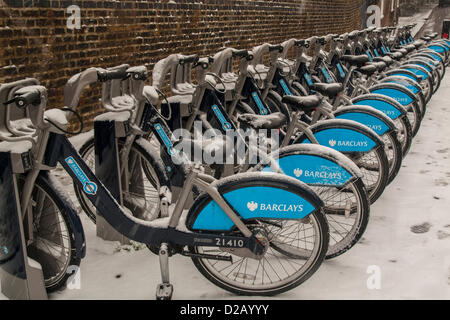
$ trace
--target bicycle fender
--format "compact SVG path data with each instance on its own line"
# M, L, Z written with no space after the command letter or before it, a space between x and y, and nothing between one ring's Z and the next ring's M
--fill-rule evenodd
M276 164L283 173L291 177L310 185L321 186L343 186L357 179L362 177L362 173L356 165L341 153L325 146L310 144L297 144L285 147L268 156L275 159ZM264 172L272 172L275 168L265 164L260 164L255 168Z
M221 179L210 185L216 188L233 210L242 220L263 219L302 219L319 209L323 204L319 197L305 184L288 176L275 173L250 172L236 175ZM186 220L186 225L189 230L197 232L202 231L230 231L235 226L233 222L214 200L208 194L198 197L189 211Z
M319 121L318 123L310 127L310 128L320 145L326 146L338 151L345 153L360 152L368 152L380 146L384 146L384 142L380 138L374 131L363 125L355 121L338 119ZM304 133L294 143L311 143Z
M385 95L394 99L402 105L406 106L414 102L417 102L417 99L413 93L404 87L400 85L392 83L381 83L369 88L370 93Z
M396 127L392 120L388 117L382 112L376 109L369 106L352 106L344 107L339 109L333 113L336 119L343 119L352 120L362 124L368 127L380 136L390 132L396 131Z
M395 100L391 98L384 95L376 94L365 94L352 99L352 105L364 105L372 107L382 112L390 118L394 120L402 116L406 116L406 110Z

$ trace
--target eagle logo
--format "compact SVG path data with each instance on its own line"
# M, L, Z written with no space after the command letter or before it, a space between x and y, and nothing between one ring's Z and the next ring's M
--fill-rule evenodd
M248 209L253 212L254 211L258 208L258 203L257 203L253 201L249 202L247 204Z

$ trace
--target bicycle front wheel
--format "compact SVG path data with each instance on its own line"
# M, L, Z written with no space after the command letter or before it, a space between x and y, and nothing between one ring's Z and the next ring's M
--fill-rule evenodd
M27 248L27 253L29 257L39 262L42 268L45 286L48 292L53 292L65 286L68 279L71 275L68 271L69 267L78 267L82 259L77 256L75 245L75 238L67 215L66 208L69 205L73 207L65 196L57 193L63 188L56 184L55 180L47 179L38 176L32 192L29 211L33 215L32 219L33 223L30 232L26 232ZM25 176L20 175L17 180L19 189L21 191L25 180Z
M130 178L127 188L122 190L122 196L125 206L137 217L144 220L153 220L159 217L160 211L160 201L159 197L162 184L168 186L169 182L163 171L159 166L157 159L149 152L137 142L133 142L128 159L129 174ZM94 206L78 186L74 184L75 193L83 210L92 221L96 224L96 210ZM80 155L93 172L95 170L95 151L94 140L93 138L86 141L80 150ZM123 141L119 141L119 150L123 147Z

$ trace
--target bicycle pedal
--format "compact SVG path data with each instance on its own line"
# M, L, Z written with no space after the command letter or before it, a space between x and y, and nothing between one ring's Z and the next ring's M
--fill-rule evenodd
M173 291L173 285L168 283L162 283L164 284L159 284L156 290L156 299L159 300L170 300L172 299Z

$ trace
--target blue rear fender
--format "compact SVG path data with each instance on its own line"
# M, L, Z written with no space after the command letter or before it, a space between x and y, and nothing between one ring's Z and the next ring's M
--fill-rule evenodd
M251 172L231 176L214 182L211 186L216 187L227 203L240 218L245 221L257 219L303 219L323 206L323 202L306 184L282 174L272 173ZM216 232L232 231L235 226L233 222L217 203L206 193L196 199L187 216L186 225L189 230L197 232L201 231Z
M360 123L366 126L371 129L380 136L397 131L394 122L387 116L382 112L370 106L358 105L360 106L353 106L343 107L334 112L334 116L338 119L343 119L352 120Z
M401 117L406 116L407 112L397 101L387 96L378 94L366 94L357 97L352 100L352 104L359 106L369 106L377 110L382 112L391 119L394 120Z
M270 165L264 164L260 164L254 168L266 172L278 171L310 185L342 187L363 176L359 168L343 154L328 147L314 144L294 144L281 149L268 156L274 159L275 164Z
M376 85L369 88L369 91L374 94L379 94L387 96L394 99L398 102L403 106L407 106L413 103L418 103L417 98L414 93L409 90L403 86L398 84L392 83L381 83Z
M318 123L310 127L311 130L319 144L343 153L355 153L353 152L363 153L368 152L379 147L384 147L384 143L378 135L374 131L363 125L355 121L339 119L332 119L318 122ZM302 134L294 143L312 143L305 134Z

